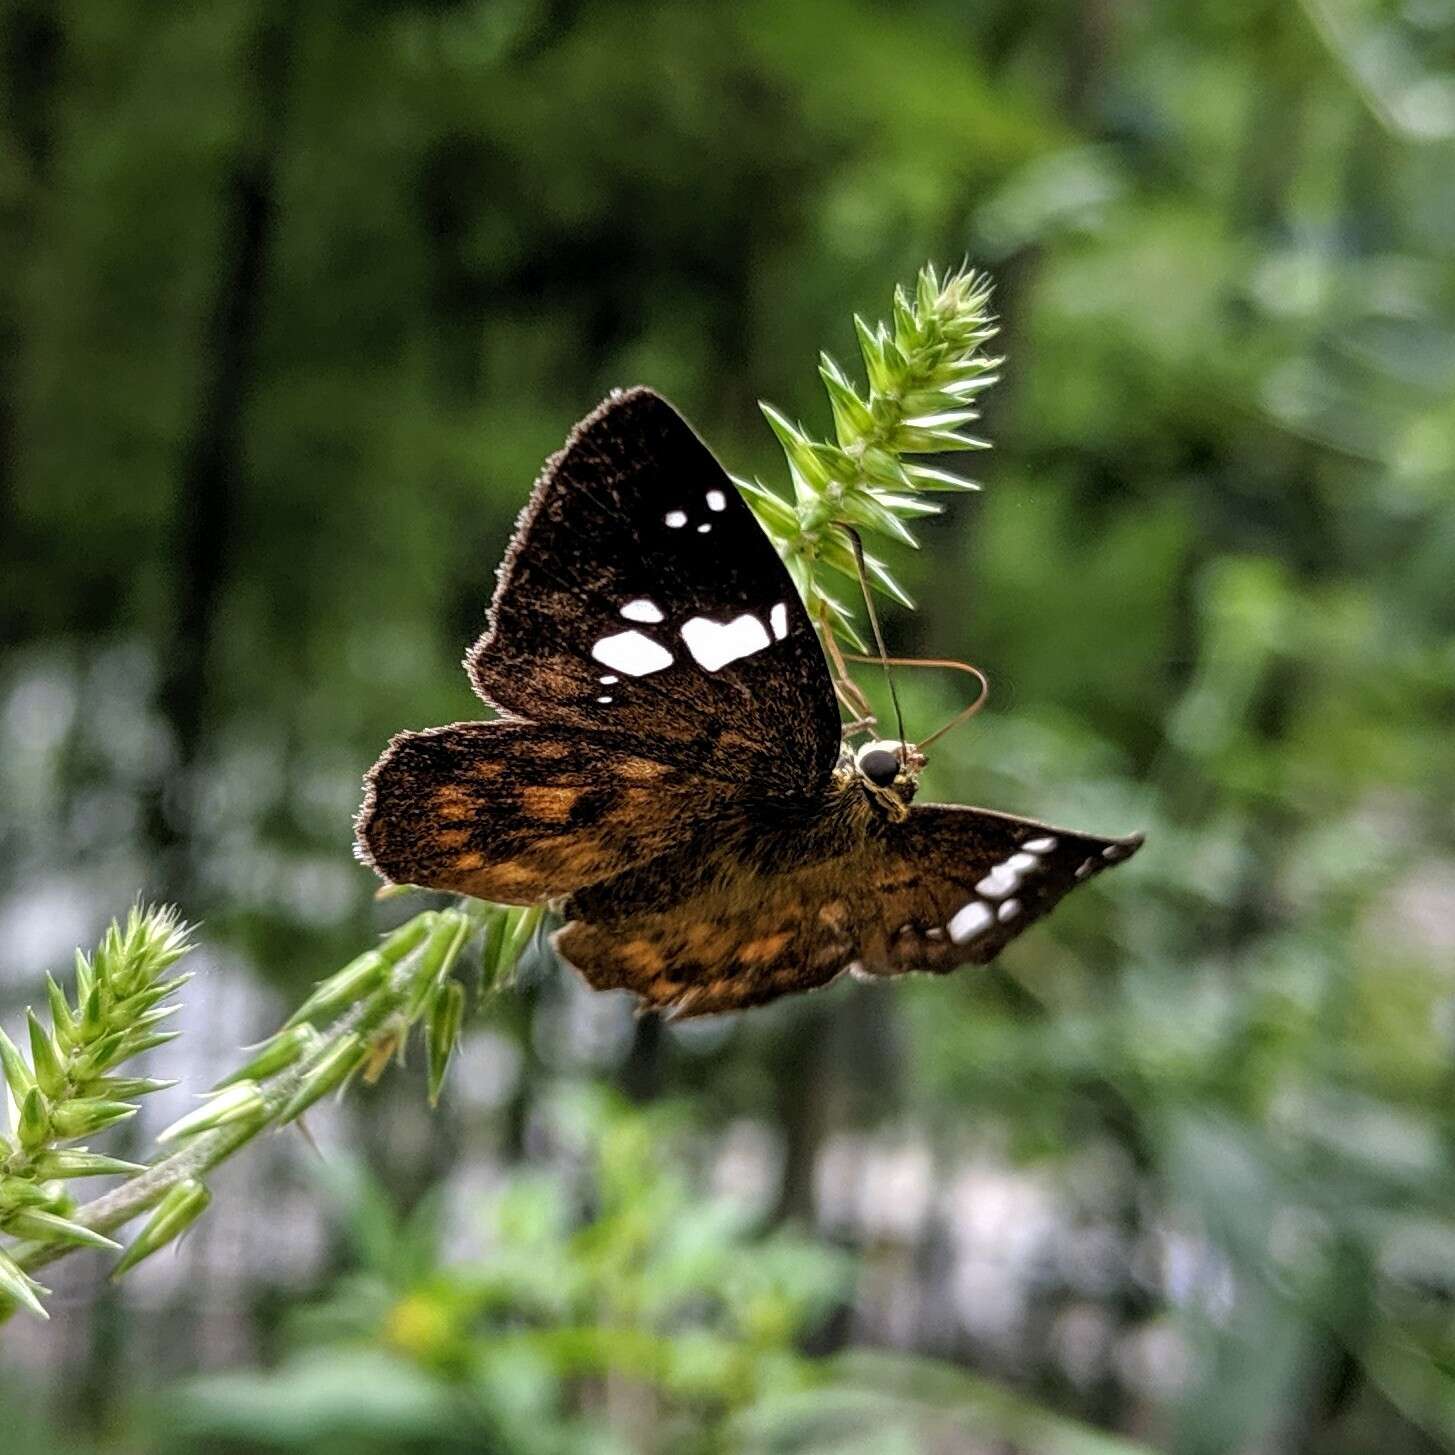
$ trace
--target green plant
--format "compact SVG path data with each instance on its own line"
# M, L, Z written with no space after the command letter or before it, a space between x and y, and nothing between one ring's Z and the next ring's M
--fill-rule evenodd
M853 609L827 591L823 577L831 573L859 587L859 565L844 526L858 533L917 547L907 521L938 513L940 506L923 498L926 492L977 490L979 485L943 468L915 461L915 455L990 448L987 442L962 432L977 417L975 398L996 381L1001 360L983 351L997 330L989 309L991 286L986 276L965 269L940 276L931 264L919 273L912 295L896 287L891 322L871 326L856 314L854 321L869 387L862 396L836 361L824 352L819 369L832 409L835 439L816 439L769 404L760 405L785 453L793 494L786 500L755 479L738 482L796 581L813 618L822 627L830 623L858 642ZM907 608L914 605L879 558L863 553L867 584Z
M29 1015L30 1061L7 1039L0 1041L12 1104L12 1134L0 1144L0 1232L15 1240L0 1246L0 1296L41 1315L43 1289L29 1274L78 1246L121 1249L109 1235L145 1211L152 1215L118 1261L119 1274L179 1236L209 1204L204 1175L266 1128L284 1126L355 1075L376 1076L422 1026L431 1101L438 1097L465 1014L466 990L454 971L467 945L478 941L482 991L499 984L540 922L541 911L460 900L454 907L417 914L319 985L287 1023L189 1113L159 1134L159 1154L147 1165L124 1163L69 1145L135 1112L129 1098L170 1084L113 1075L122 1062L169 1039L155 1027L176 1008L167 1001L187 978L161 979L189 946L174 910L133 911L124 931L115 925L90 962L78 955L74 1007L50 980L51 1027ZM784 558L830 647L835 629L858 641L850 609L824 590L824 573L858 578L856 544L862 534L915 544L906 522L939 510L923 493L977 488L954 474L910 459L917 454L986 447L961 429L976 417L973 401L994 379L998 361L983 352L994 332L986 278L964 270L941 275L926 266L911 294L895 290L892 323L855 322L869 383L864 397L826 354L820 367L835 421L835 441L817 440L768 405L762 407L786 455L794 498L787 501L756 481L739 483ZM64 1188L69 1178L119 1173L125 1182L80 1207ZM867 581L906 606L910 601L877 557L863 555Z
M0 1248L0 1288L9 1303L45 1316L33 1271L79 1246L121 1249L108 1235L147 1210L152 1215L115 1266L118 1275L178 1237L208 1206L204 1174L266 1129L285 1126L356 1075L375 1076L403 1049L417 1024L424 1032L431 1100L437 1098L463 1019L466 990L454 972L468 943L478 944L482 987L493 986L513 963L539 921L540 911L463 902L455 908L420 912L316 987L285 1025L209 1093L202 1105L161 1131L157 1159L145 1166L101 1156L73 1143L135 1114L132 1098L174 1083L114 1075L121 1063L172 1038L154 1028L177 1008L168 999L189 977L162 978L191 945L172 909L132 910L124 930L114 922L92 959L77 954L74 1008L54 979L48 980L51 1026L29 1013L30 1059L0 1031L0 1056L13 1110L11 1135L0 1137L0 1231L21 1240ZM65 1186L70 1179L107 1173L126 1177L117 1188L78 1208Z
M401 1218L382 1189L355 1167L337 1166L328 1175L342 1210L352 1266L323 1299L293 1315L289 1349L278 1368L193 1379L169 1400L173 1418L201 1445L230 1440L264 1441L270 1449L384 1448L420 1441L433 1450L503 1449L522 1455L573 1455L606 1451L741 1452L896 1452L991 1436L1051 1455L1145 1455L1144 1448L1054 1415L990 1380L921 1360L859 1352L822 1359L804 1353L803 1340L850 1291L850 1257L788 1230L762 1231L748 1206L694 1190L690 1130L682 1110L666 1103L643 1111L596 1091L574 1088L555 1098L548 1117L569 1171L514 1174L480 1219L479 1252L445 1258L439 1204L430 1198Z

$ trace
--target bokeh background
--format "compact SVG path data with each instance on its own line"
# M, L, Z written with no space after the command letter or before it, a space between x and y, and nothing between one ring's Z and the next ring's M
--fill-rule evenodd
M987 401L982 480L896 562L921 605L886 615L894 648L974 659L996 684L992 706L937 753L925 790L1110 833L1146 828L1149 847L981 971L881 988L853 984L733 1019L666 1029L535 955L477 1017L441 1109L429 1115L417 1063L311 1119L321 1159L294 1133L256 1145L214 1178L215 1206L185 1244L111 1289L89 1252L56 1268L52 1323L15 1318L0 1333L0 1445L41 1451L694 1452L1417 1452L1455 1449L1455 15L1451 0L921 0L683 5L571 0L245 0L229 6L9 0L0 23L0 1014L11 1027L42 981L139 893L174 900L203 930L181 1038L150 1069L184 1078L107 1150L132 1151L392 917L349 852L361 774L391 732L472 715L460 655L481 626L498 556L540 461L608 387L644 381L676 399L735 472L784 478L758 397L826 429L816 350L853 358L852 312L875 318L926 258L992 270L1007 367ZM953 682L903 682L917 736L954 709Z

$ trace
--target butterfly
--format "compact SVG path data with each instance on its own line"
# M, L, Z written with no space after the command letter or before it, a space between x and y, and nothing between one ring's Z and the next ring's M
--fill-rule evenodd
M924 757L898 741L848 745L822 645L782 561L721 465L676 410L653 391L615 392L579 424L539 477L500 568L487 629L465 659L472 686L498 717L397 734L369 773L356 831L359 856L387 880L516 904L550 903L565 917L554 947L593 987L630 989L648 1009L693 1016L747 1007L827 984L848 969L874 978L985 963L1076 886L1135 853L1142 837L1103 839L976 807L912 804Z

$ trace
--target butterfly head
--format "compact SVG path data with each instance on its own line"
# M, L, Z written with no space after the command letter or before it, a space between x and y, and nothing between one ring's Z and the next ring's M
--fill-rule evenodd
M892 740L871 740L860 747L853 755L853 765L859 783L872 805L892 821L904 819L918 786L919 775L925 764L925 758L913 745Z

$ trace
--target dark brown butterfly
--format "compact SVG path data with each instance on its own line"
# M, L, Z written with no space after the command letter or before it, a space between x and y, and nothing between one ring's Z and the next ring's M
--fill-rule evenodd
M516 904L557 903L567 921L553 943L595 988L629 988L651 1007L690 1016L743 1007L826 984L848 968L879 977L986 962L1076 885L1135 852L1141 838L1101 839L978 808L911 804L924 758L897 742L847 746L824 653L785 567L721 466L676 411L652 391L615 393L580 424L540 476L500 570L488 628L465 663L477 692L501 717L397 735L371 772L356 830L360 855L386 879Z

